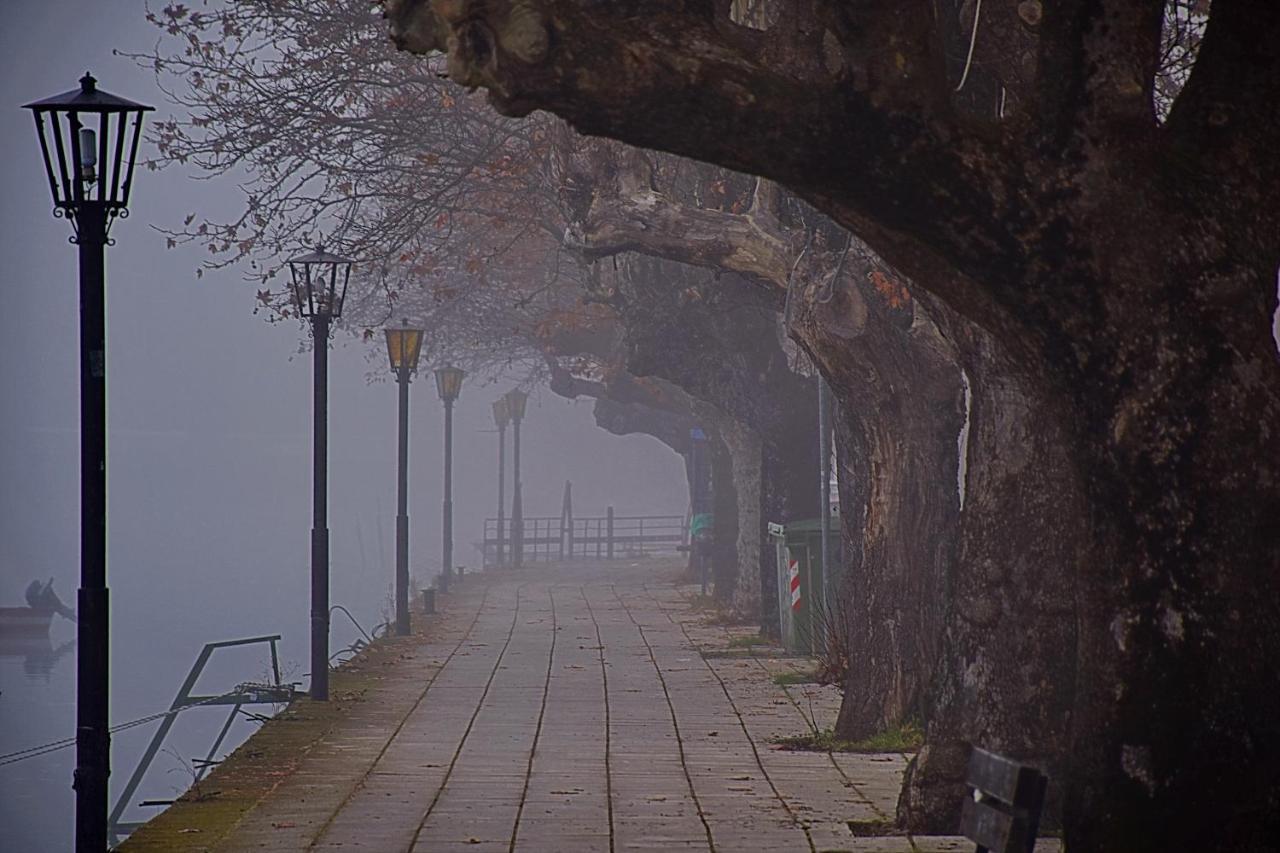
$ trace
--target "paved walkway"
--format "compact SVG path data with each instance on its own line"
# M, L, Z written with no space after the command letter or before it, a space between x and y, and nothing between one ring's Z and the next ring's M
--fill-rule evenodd
M224 825L201 820L200 813L220 806L182 802L135 835L125 849L249 850L490 851L873 851L972 850L959 839L855 838L848 821L888 820L894 812L905 756L789 752L772 748L768 738L831 725L838 701L834 690L813 685L777 686L773 675L810 666L809 661L748 654L731 640L751 631L707 625L670 579L671 565L620 561L604 565L526 569L517 576L469 578L423 635L397 641L364 663L364 686L344 692L339 674L324 725L289 761L258 772L275 779ZM203 784L228 789L233 803L237 776L269 753L271 723ZM302 701L274 726L286 732L290 713L305 724L308 702Z

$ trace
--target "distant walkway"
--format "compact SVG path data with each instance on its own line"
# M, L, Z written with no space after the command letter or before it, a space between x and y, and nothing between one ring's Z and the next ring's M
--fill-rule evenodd
M754 657L729 642L749 630L706 626L671 580L671 563L618 561L588 566L534 567L485 579L469 577L422 635L387 643L334 676L329 707L302 700L249 741L202 784L203 802L182 801L135 834L123 850L260 851L342 850L497 853L520 851L927 851L973 849L958 839L854 838L847 822L891 819L905 764L904 756L786 752L771 747L768 738L832 724L837 701L834 690L809 684L778 687L772 676L811 665L809 661Z

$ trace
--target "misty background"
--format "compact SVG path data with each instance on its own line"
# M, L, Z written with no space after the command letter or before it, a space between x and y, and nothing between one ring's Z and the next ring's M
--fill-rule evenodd
M312 377L306 329L292 322L272 326L253 313L254 287L233 270L193 275L201 256L193 247L170 250L151 223L173 225L193 211L213 218L236 210L241 201L232 181L193 180L192 173L172 169L137 173L129 218L113 224L107 260L109 564L113 724L165 709L204 642L280 632L285 677L303 682L307 655ZM21 104L73 88L88 69L109 92L156 106L156 119L170 112L151 74L111 51L146 51L156 39L142 2L8 0L0 14L3 197L0 212L0 606L21 605L27 583L51 578L62 599L73 605L78 584L79 514L77 254L68 222L53 217L32 120ZM396 398L379 335L373 349L340 330L330 354L330 477L331 597L371 630L388 609L394 555ZM672 451L648 436L615 437L594 426L591 400L570 403L541 388L532 395L521 436L525 515L558 515L564 480L572 480L576 515L601 514L609 503L621 514L683 514L687 503L683 463ZM74 735L74 625L55 617L50 654L37 659L0 649L0 754ZM0 846L15 850L66 850L72 838L74 749L0 766ZM515 383L469 376L455 410L455 560L476 566L482 519L496 511L496 441L490 403ZM425 582L439 570L443 410L426 364L411 393L411 571ZM203 757L225 712L186 712L138 796L171 798L188 783L177 758ZM218 657L197 689L213 692L267 674L265 648ZM154 726L144 726L113 738L112 799L126 781ZM335 613L331 647L337 649L358 636L344 617ZM228 749L254 730L252 723L239 722ZM150 818L155 810L131 809L126 818Z

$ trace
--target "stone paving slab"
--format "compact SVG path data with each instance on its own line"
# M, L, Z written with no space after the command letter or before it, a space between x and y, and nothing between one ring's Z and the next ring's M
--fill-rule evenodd
M302 699L243 746L207 779L203 788L235 792L228 802L183 800L130 838L124 850L207 851L503 851L850 851L886 853L971 849L961 838L854 837L848 822L885 821L893 816L907 756L789 752L773 747L772 738L832 726L840 703L836 689L812 684L775 685L775 675L809 671L814 663L767 647L746 647L751 629L710 624L690 606L691 592L672 583L678 567L656 561L617 561L470 577L443 600L444 612L418 626L415 636L380 645L334 676L334 700L326 707ZM291 730L292 751L271 747ZM252 756L273 756L279 770ZM1036 850L1058 850L1051 840Z

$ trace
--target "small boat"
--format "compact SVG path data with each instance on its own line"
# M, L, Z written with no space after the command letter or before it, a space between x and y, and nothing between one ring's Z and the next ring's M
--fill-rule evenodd
M0 637L40 637L47 636L53 615L53 611L43 611L28 607L0 607Z
M18 638L47 637L53 616L60 615L75 622L75 613L62 602L52 588L53 580L43 583L34 580L27 588L25 595L27 607L0 607L0 638Z

